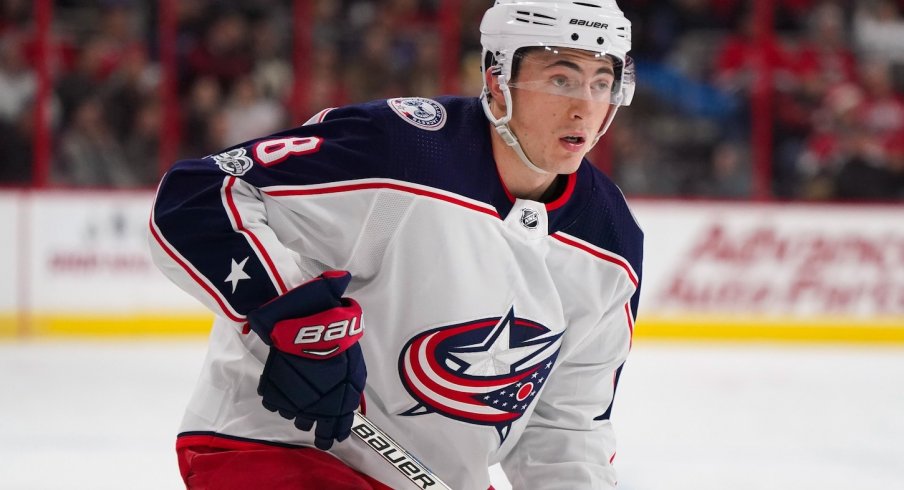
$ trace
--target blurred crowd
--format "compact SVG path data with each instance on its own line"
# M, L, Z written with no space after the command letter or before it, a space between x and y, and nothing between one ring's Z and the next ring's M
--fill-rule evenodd
M458 93L477 95L481 87L479 34L476 26L491 0L460 0L459 77L453 85L442 79L445 61L441 33L443 0L309 0L310 50L302 54L306 75L302 93L296 87L292 0L185 0L172 2L177 9L178 122L166 121L160 86L162 77L158 2L149 0L55 0L52 30L51 184L59 186L141 187L154 185L161 174L160 148L167 131L174 131L180 142L176 157L200 157L244 140L300 123L323 108L372 99L407 95L436 96L453 86ZM751 0L620 0L619 4L634 24L634 54L638 71L638 93L631 107L620 112L601 150L608 170L629 195L734 198L753 198L754 149L763 139L751 138L756 91L767 81L771 135L771 194L779 199L866 200L904 199L904 0L777 0L773 34L763 37ZM33 1L0 0L0 153L0 184L27 184L33 181L36 33Z
M770 195L782 199L841 200L904 200L904 0L775 0L774 32L765 36L754 3L741 0L622 1L634 25L634 55L638 62L638 82L640 90L631 109L621 113L613 129L615 175L623 189L630 194L751 198L754 146L764 144L763 137L751 138L754 112L770 117L768 137L771 185ZM771 94L766 99L756 98L757 89Z

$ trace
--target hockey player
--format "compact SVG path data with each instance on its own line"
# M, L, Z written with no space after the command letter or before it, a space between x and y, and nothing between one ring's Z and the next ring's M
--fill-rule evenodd
M216 313L207 357L176 442L180 468L188 488L353 489L415 488L403 469L392 465L364 441L349 436L354 411L359 409L453 488L485 490L490 485L487 467L499 461L516 489L602 489L615 487L615 443L609 417L619 374L630 347L640 288L642 236L619 189L583 157L612 123L617 107L630 104L634 88L630 25L613 0L498 0L481 22L485 85L481 97L399 98L321 111L304 126L256 139L204 158L177 162L161 181L150 224L150 242L156 263L166 275Z

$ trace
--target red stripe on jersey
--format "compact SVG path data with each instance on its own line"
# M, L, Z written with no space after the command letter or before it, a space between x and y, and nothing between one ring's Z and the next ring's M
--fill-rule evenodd
M152 216L149 225L150 230L155 240L158 244L167 254L171 259L183 268L189 276L207 292L216 302L219 306L222 312L230 319L237 322L243 322L244 318L232 314L219 294L205 282L183 261L176 254L163 240L158 233L154 225Z
M568 175L565 189L561 196L560 196L552 202L544 204L546 211L549 212L556 210L565 205L569 200L573 194L577 180L577 172ZM497 167L497 176L498 176L503 189L510 202L514 204L517 198L509 191Z
M267 267L276 281L281 295L288 291L288 290L276 267L264 246L253 232L245 227L233 196L232 191L237 178L233 176L229 178L225 191L226 198L230 212L236 224L237 230L249 237L258 253L264 260Z
M405 186L400 184L387 182L368 182L366 183L350 184L327 187L297 189L285 190L265 191L266 194L275 197L280 197L314 195L347 192L372 189L388 189L400 191L447 202L492 216L496 218L500 218L499 214L494 210L488 209L466 201L442 194L418 188Z
M326 117L327 114L335 108L328 108L323 110L319 113L319 114L317 118L317 122L323 122Z
M562 195L552 202L544 205L548 213L561 207L567 203L573 194L576 185L577 177L577 173L573 173L568 175L566 187Z
M553 233L551 237L563 243L585 251L596 257L619 266L624 269L632 283L633 283L636 288L638 285L638 280L632 269L625 260L619 257L606 254L558 233Z
M514 204L516 200L515 196L510 192L505 184L497 165L496 169L498 178L503 189L509 201Z
M629 350L633 345L634 322L633 315L631 314L630 303L625 303L625 309L627 321L630 333L629 346Z

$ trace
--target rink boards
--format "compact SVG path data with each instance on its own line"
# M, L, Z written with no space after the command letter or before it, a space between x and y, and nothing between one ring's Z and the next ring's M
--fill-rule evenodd
M646 239L640 314L634 332L639 337L689 339L760 339L892 342L904 341L904 205L819 205L640 200L631 202ZM149 260L146 232L152 196L151 192L0 191L0 218L9 231L0 238L0 337L142 335L204 335L212 316L163 277Z

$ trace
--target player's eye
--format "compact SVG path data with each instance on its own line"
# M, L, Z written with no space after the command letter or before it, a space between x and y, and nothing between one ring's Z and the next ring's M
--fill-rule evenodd
M599 80L595 81L591 84L591 89L595 91L607 91L611 90L611 85L609 81L604 79Z
M553 87L561 89L565 89L570 88L573 84L569 78L564 76L554 76L550 78L550 82Z

